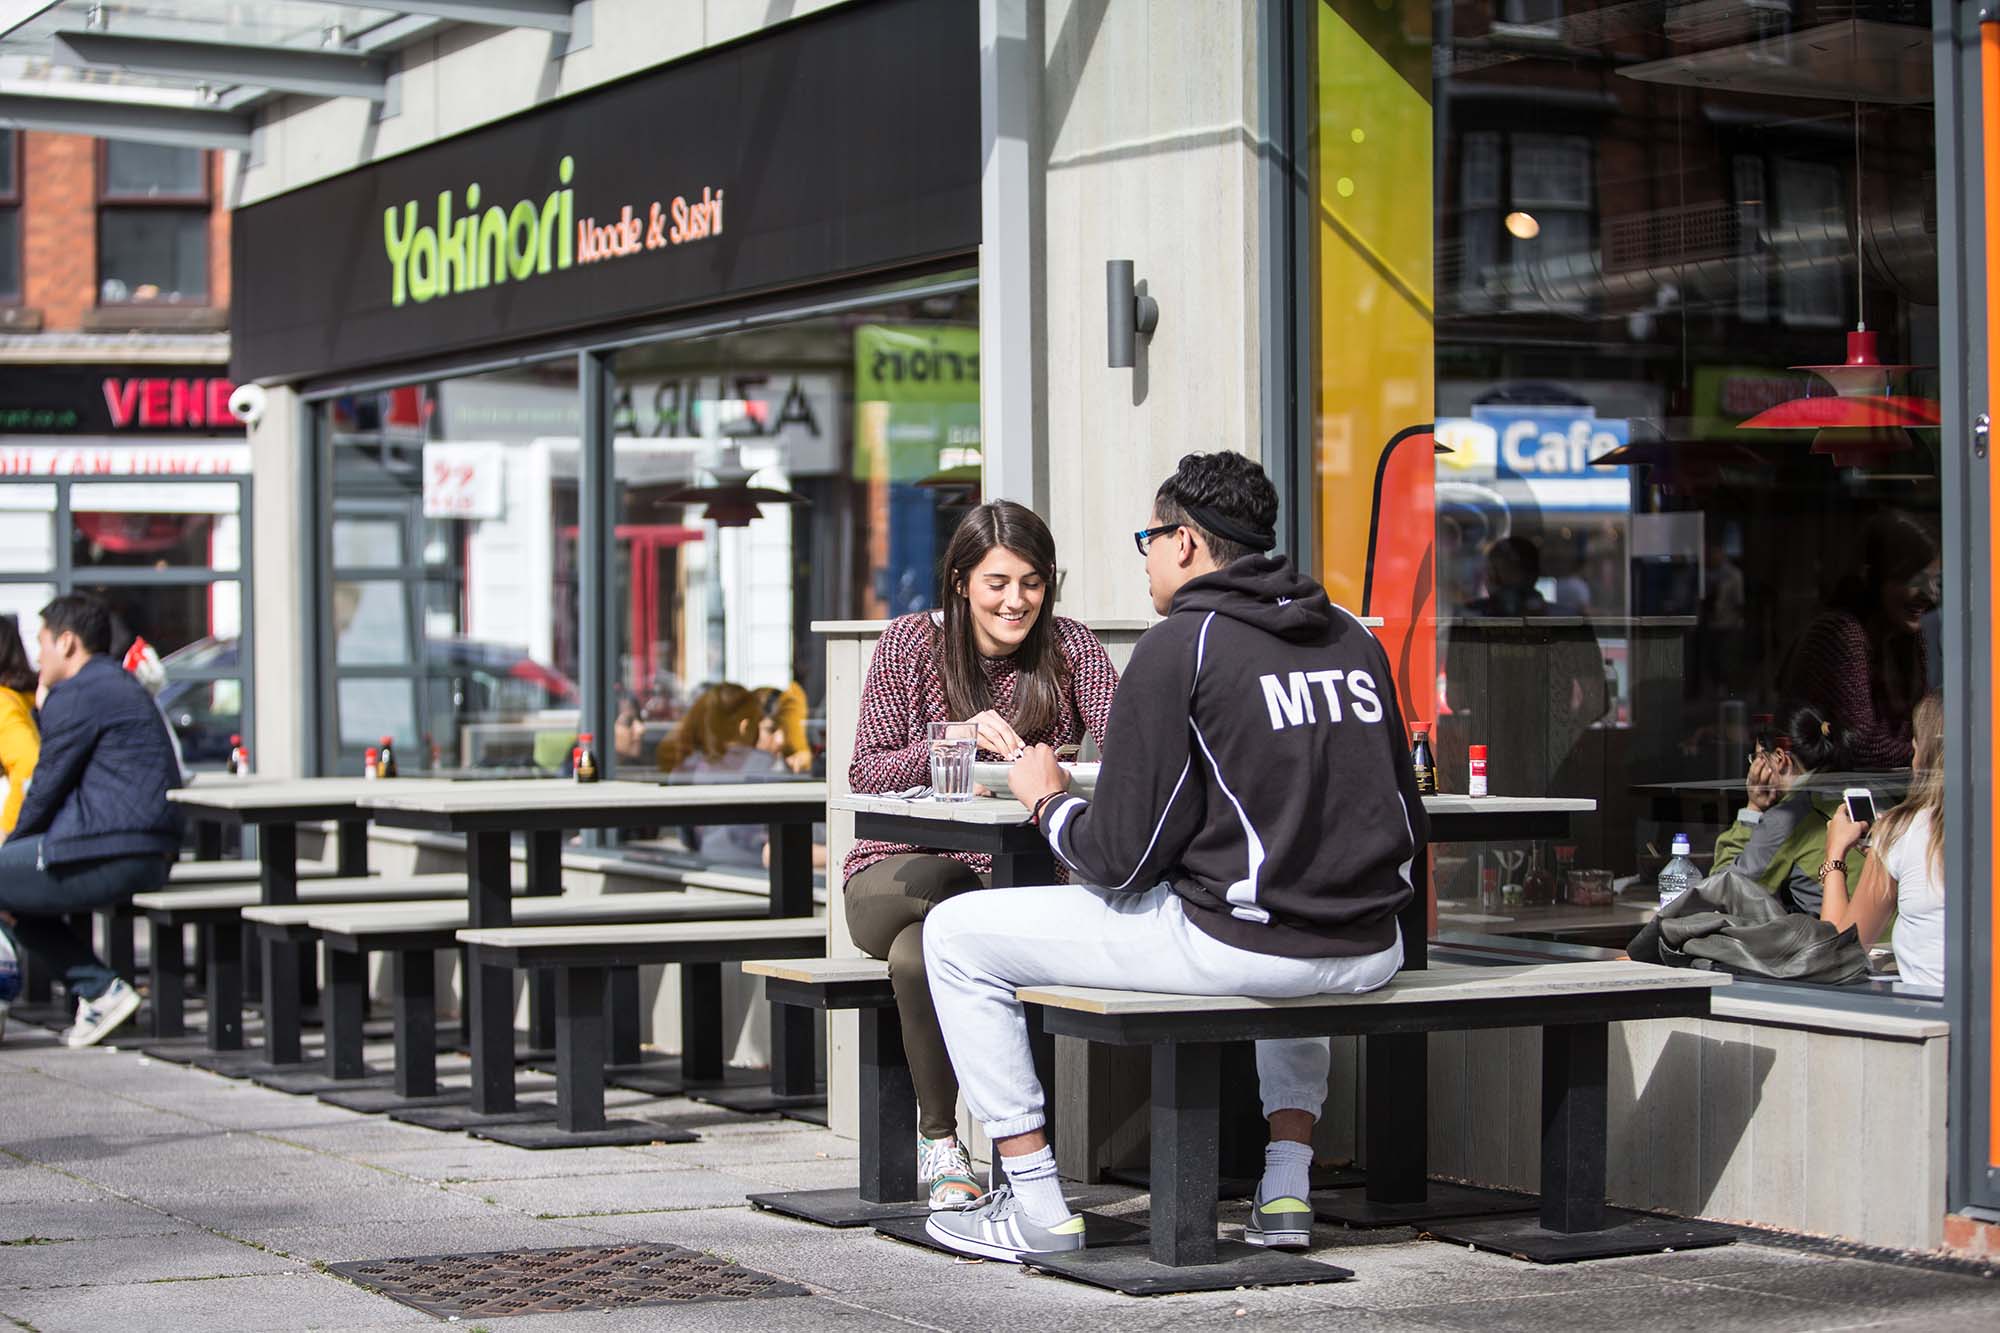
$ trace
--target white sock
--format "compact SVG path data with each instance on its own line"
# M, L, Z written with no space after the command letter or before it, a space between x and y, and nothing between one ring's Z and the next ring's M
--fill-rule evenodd
M1028 1217L1040 1226L1052 1226L1067 1219L1071 1214L1062 1194L1052 1147L1046 1146L1039 1151L1021 1156L1004 1156L999 1158L1008 1180Z
M1267 1144L1265 1152L1266 1163L1257 1194L1257 1202L1264 1203L1283 1197L1306 1199L1310 1190L1309 1173L1313 1158L1312 1145L1285 1140L1275 1140Z

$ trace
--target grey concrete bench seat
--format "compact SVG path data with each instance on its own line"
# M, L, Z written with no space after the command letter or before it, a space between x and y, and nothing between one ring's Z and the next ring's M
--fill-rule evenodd
M189 887L237 884L257 884L260 879L260 864L256 859L208 860L180 860L173 863L169 871L168 887L185 886ZM333 866L301 865L296 872L300 881L336 878L337 871Z
M209 1047L213 1050L239 1049L241 1042L241 1012L244 984L241 921L244 910L261 904L261 889L254 883L188 888L169 888L133 896L132 910L147 917L150 927L150 984L155 1040L170 1041L185 1036L184 926L201 928L211 1029ZM465 877L459 874L302 879L297 888L301 902L322 904L346 902L425 899L465 893Z
M317 1079L266 1080L284 1090L325 1095L368 1077L363 1051L368 954L389 952L395 1052L391 1095L362 1099L370 1110L399 1109L419 1101L438 1105L434 953L458 947L456 933L468 926L470 907L465 899L342 904L306 903L245 909L245 918L268 936L321 945L327 983L323 993L324 1071ZM516 897L511 909L518 924L564 924L732 918L761 908L735 893L670 892ZM616 1005L615 1025L636 1060L638 1039L635 985L628 1003Z
M1547 1262L1725 1243L1735 1234L1726 1228L1622 1214L1605 1209L1608 1023L1705 1016L1724 974L1619 961L1514 966L1454 966L1399 973L1391 985L1371 993L1280 999L1138 992L1086 987L1029 987L1016 994L1024 1004L1039 1006L1046 1031L1102 1044L1150 1046L1152 1053L1152 1204L1150 1256L1090 1249L1036 1265L1060 1274L1135 1294L1207 1287L1217 1273L1250 1283L1325 1280L1323 1264L1215 1239L1221 1050L1227 1043L1286 1037L1369 1036L1371 1043L1405 1043L1420 1061L1423 1035L1433 1031L1526 1027L1543 1029L1542 1189L1538 1216L1494 1216L1425 1226L1434 1235ZM1416 1154L1396 1152L1396 1137L1371 1136L1370 1181L1397 1173L1400 1157L1420 1163L1427 1108L1370 1102L1365 1114L1395 1128ZM1424 1197L1420 1167L1415 1197Z
M470 967L553 968L556 974L557 1117L555 1123L481 1127L478 1135L523 1147L686 1141L694 1137L647 1121L605 1121L603 1079L606 1050L604 991L609 968L678 964L684 969L768 957L822 957L826 930L824 919L759 917L754 919L620 925L516 926L458 931L457 939L466 946ZM719 1030L719 1013L686 1014L683 1021Z

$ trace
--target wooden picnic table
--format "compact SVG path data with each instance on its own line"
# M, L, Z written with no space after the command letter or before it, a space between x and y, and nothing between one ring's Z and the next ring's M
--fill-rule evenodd
M526 836L529 895L545 885L559 892L563 838L573 831L689 824L761 824L769 827L769 914L776 918L812 916L812 825L824 819L828 787L820 780L685 784L624 780L582 784L570 779L534 779L518 781L468 781L420 790L379 783L362 804L367 814L382 825L461 834L466 838L470 929L499 929L512 925L511 836ZM472 1079L470 1105L410 1110L394 1117L436 1128L475 1128L554 1115L554 1107L521 1109L515 1098L512 968L486 966L469 969L465 986ZM773 1008L771 1089L733 1089L726 1104L787 1105L812 1097L815 1083L814 1027L810 1016ZM713 1009L711 1025L720 1031L719 975L712 985L683 988L684 1001Z
M1427 1035L1418 1032L1375 1035L1366 1041L1366 1178L1342 1204L1338 1219L1360 1225L1398 1224L1481 1211L1520 1208L1518 1196L1461 1187L1433 1186L1428 1180L1425 1134L1428 1118ZM855 837L929 848L989 853L994 859L993 886L1053 883L1054 856L1040 830L1028 823L1028 810L1011 797L980 797L955 802L851 793L832 799L829 807L854 813ZM1568 837L1574 816L1595 811L1597 802L1588 798L1438 795L1422 798L1431 821L1431 844ZM1399 917L1407 972L1426 968L1430 893L1428 857L1418 856L1412 865L1413 899ZM1247 1157L1247 1132L1236 1134L1238 1157ZM1330 825L1330 836L1337 836L1337 820Z
M367 875L367 819L358 809L359 798L381 784L361 778L251 778L207 780L168 793L169 799L206 822L257 828L260 904L278 905L298 902L297 828L303 823L333 821L338 825L336 874L344 878ZM212 1061L230 1073L270 1073L302 1067L300 995L304 950L290 942L265 940L261 948L264 1031L264 1056ZM207 1043L212 1054L242 1050L242 998L240 982L232 993L226 984L210 988ZM412 779L410 787L439 785Z

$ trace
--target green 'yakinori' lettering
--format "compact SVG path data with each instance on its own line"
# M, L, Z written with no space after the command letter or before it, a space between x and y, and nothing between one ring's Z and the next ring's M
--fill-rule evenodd
M454 193L445 190L436 196L434 223L420 226L417 200L391 206L384 211L384 244L392 275L391 305L400 307L410 300L418 303L573 266L573 157L564 156L557 167L560 186L539 203L524 198L508 209L496 204L480 210L482 191L478 182L464 187L463 212L455 215Z

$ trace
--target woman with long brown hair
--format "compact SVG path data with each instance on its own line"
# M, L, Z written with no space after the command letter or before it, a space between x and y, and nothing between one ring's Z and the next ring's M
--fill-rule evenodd
M1056 567L1054 539L1041 519L1020 504L998 500L974 508L961 521L940 565L940 611L903 616L884 629L866 678L848 782L854 792L881 793L929 785L928 724L941 721L975 722L982 753L1010 761L1029 744L1065 745L1091 735L1101 748L1117 675L1098 640L1083 625L1045 610ZM919 1106L919 1169L934 1209L964 1205L982 1192L956 1128L957 1082L932 1005L922 946L923 919L940 901L985 886L991 860L981 855L861 841L849 852L844 868L846 918L852 940L870 956L888 961Z
M1854 926L1864 947L1871 946L1892 917L1896 920L1893 943L1899 977L1908 984L1942 991L1945 978L1945 913L1943 859L1944 815L1944 708L1941 694L1935 690L1921 699L1913 713L1914 753L1912 784L1903 802L1883 816L1857 890L1849 899L1844 858L1870 827L1850 818L1843 804L1829 824L1821 919L1841 928Z

